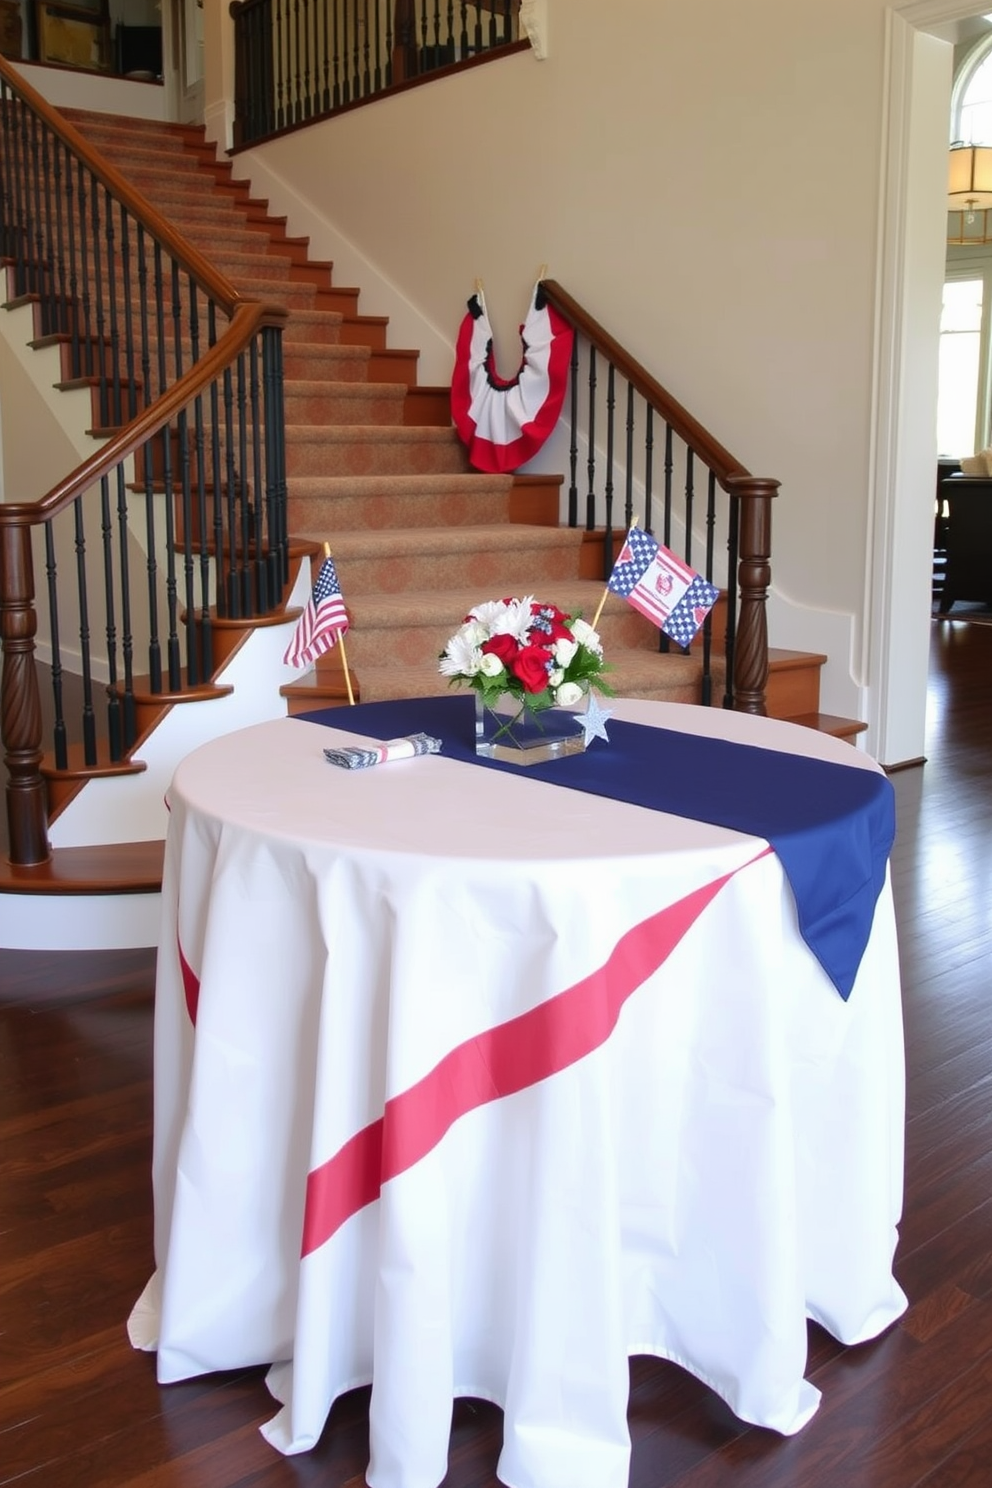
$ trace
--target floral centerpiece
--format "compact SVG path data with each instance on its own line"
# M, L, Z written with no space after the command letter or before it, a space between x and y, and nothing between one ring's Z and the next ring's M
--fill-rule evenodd
M472 609L439 656L439 670L452 684L473 688L477 702L477 749L484 732L489 742L527 748L528 743L548 743L560 723L551 710L576 710L592 689L613 696L603 676L607 670L599 634L579 616L568 615L557 606L528 596L483 602ZM570 717L564 732L585 742L585 735ZM493 750L482 746L478 752L492 754Z

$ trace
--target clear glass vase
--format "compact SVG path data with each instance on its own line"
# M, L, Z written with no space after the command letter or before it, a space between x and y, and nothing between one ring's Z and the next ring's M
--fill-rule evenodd
M501 696L493 707L486 707L480 694L475 692L476 718L475 746L477 755L521 765L532 765L583 752L586 746L586 735L581 721L588 702L586 694L571 708L553 708L537 712L530 711L518 698L508 694Z

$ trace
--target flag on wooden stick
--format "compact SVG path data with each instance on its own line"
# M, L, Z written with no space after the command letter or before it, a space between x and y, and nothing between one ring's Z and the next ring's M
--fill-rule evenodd
M649 534L635 525L629 530L607 584L607 589L623 597L681 646L688 647L719 595L719 590Z
M319 656L330 650L343 636L348 628L349 622L333 560L328 553L324 559L306 607L300 617L284 658L285 664L298 668L313 664Z

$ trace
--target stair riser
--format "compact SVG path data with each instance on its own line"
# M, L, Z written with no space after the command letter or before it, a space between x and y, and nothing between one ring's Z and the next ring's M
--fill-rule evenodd
M389 623L373 623L364 613L360 596L353 600L348 597L346 578L342 574L341 581L354 626L348 633L347 647L349 664L360 674L362 665L381 665L385 657L394 666L431 666L463 619L461 615L416 619L398 616ZM640 649L653 652L657 650L657 630L627 605L611 613L603 612L598 627L608 661L611 649ZM509 572L498 593L520 593L521 586ZM479 595L480 600L492 597L489 590Z
M472 587L482 596L506 593L524 573L531 587L544 593L554 592L553 587L575 578L575 546L556 549L515 550L512 555L471 547L464 552L405 558L394 556L383 558L378 552L364 559L338 559L339 575L348 597L366 594L455 590Z
M508 492L500 497L487 489L472 490L470 481L463 490L434 492L400 488L368 494L350 489L350 481L339 482L341 489L305 490L291 478L289 482L288 523L290 531L328 533L336 531L422 527L426 529L509 522L510 499ZM322 483L310 481L311 488Z
M805 667L791 667L786 671L770 670L766 688L766 705L769 716L783 718L818 712L821 666L818 662Z
M327 375L328 391L323 395L328 421L340 424L402 426L404 402L401 389L387 392L365 391L362 383L357 381L345 388L336 376L334 367L328 366L319 369ZM286 395L291 395L292 379L298 376L311 381L318 370L309 358L297 362L290 354L285 357L286 371ZM288 447L306 433L294 427L293 433L287 436ZM292 426L291 407L287 400L287 422Z
M333 440L307 443L303 433L287 444L287 473L292 476L370 476L383 477L438 474L459 474L467 469L464 449L458 442L426 442L394 438L390 428L388 438L377 439L363 431L353 437L340 437ZM325 403L314 395L300 401L293 397L291 383L286 390L287 422L291 424L335 427L327 416ZM445 437L448 431L436 431Z

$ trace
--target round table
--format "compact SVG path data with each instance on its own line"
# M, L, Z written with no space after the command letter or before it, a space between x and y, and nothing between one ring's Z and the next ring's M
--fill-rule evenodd
M844 1002L797 932L795 904L778 859L761 838L434 754L351 772L326 763L325 746L361 740L338 709L333 726L292 718L261 724L203 745L179 764L171 789L156 1000L154 1172L156 1271L130 1320L133 1343L157 1349L160 1382L263 1363L281 1410L262 1430L281 1452L302 1452L317 1442L336 1396L371 1381L369 1482L376 1488L435 1488L445 1475L453 1397L493 1399L505 1410L499 1477L515 1488L627 1488L628 1356L645 1353L676 1361L710 1385L740 1418L791 1434L811 1417L820 1396L804 1378L807 1317L847 1344L878 1335L906 1306L891 1271L902 1195L903 1055L899 979L891 896L885 883L852 995ZM877 770L850 745L793 726L715 709L627 701L611 703L617 718Z

